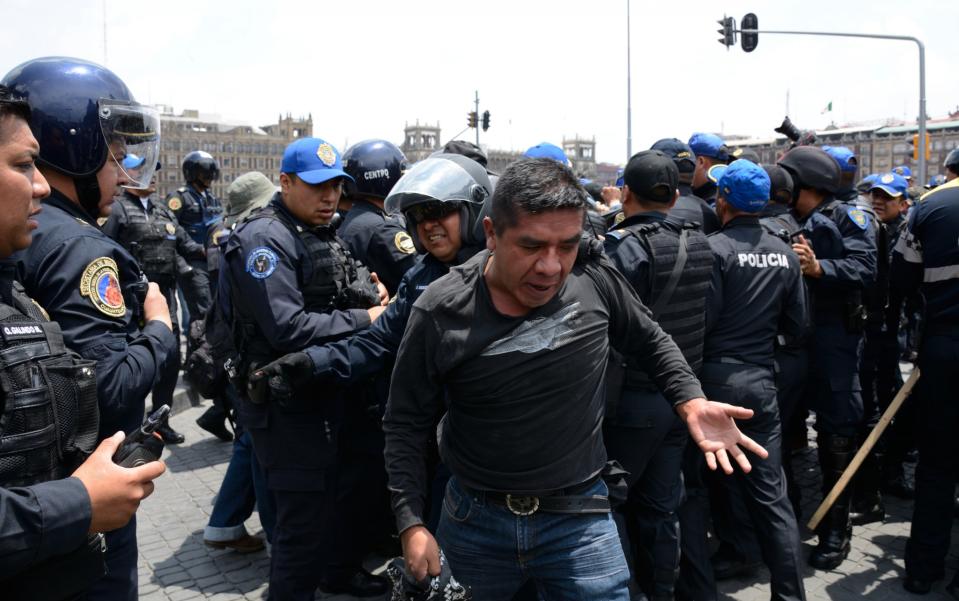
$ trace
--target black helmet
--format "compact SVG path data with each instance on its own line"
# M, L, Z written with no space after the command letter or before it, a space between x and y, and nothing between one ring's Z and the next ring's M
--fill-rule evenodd
M809 188L814 189L830 194L834 194L839 190L841 174L838 163L828 154L820 148L811 146L798 146L787 152L778 162L778 165L787 170L792 177L795 189Z
M763 167L770 179L770 201L777 202L786 205L792 201L794 185L792 177L788 171L779 165L762 164Z
M464 247L483 244L485 237L482 222L488 212L493 189L486 171L480 164L462 155L454 154L435 154L415 164L396 184L385 201L385 210L389 213L400 211L406 215L409 231L418 250L424 251L416 233L416 220L408 211L411 207L431 202L456 203L460 206L461 226L461 240Z
M220 172L217 161L208 152L198 150L188 153L182 162L182 170L186 183L192 183L200 180L206 186L211 182L219 178Z
M110 157L119 165L128 154L134 154L143 159L138 170L124 173L128 187L147 188L158 160L160 139L160 120L156 109L138 104L124 82L111 71L97 64L79 59L63 57L47 57L32 60L15 67L0 82L28 103L31 110L30 127L40 146L39 162L74 179L81 206L95 218L99 214L100 190L96 175Z
M959 148L955 148L949 152L944 161L944 167L954 172L955 173L959 174Z
M350 196L363 195L381 199L386 197L408 167L408 162L403 152L393 144L385 140L372 139L359 142L346 150L342 157L344 171L354 179L353 183L346 179L346 194Z

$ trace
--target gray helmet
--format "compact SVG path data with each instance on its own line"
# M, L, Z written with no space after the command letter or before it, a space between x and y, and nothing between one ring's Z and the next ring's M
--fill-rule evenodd
M778 162L778 165L787 170L793 178L793 182L796 189L811 188L831 194L835 194L840 188L841 171L838 163L828 154L820 148L811 146L798 146L787 152Z
M464 156L456 154L436 154L413 165L394 186L384 204L387 213L403 212L407 219L408 229L418 250L424 251L416 232L416 219L407 211L414 206L432 202L455 203L460 207L461 227L461 240L464 247L482 244L485 239L482 223L483 217L487 215L493 188L486 171L480 164Z

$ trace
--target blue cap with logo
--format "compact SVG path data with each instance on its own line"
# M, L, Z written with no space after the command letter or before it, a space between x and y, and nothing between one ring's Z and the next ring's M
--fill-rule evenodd
M528 158L546 158L554 160L568 166L569 162L568 158L563 150L557 146L547 142L543 142L531 147L524 152L524 156Z
M912 175L910 167L903 165L892 168L892 172L903 177L907 179L911 179Z
M718 184L718 183L728 166L726 163L720 163L722 164L717 164L710 167L707 172L707 176L708 180L714 184Z
M284 152L280 169L281 173L294 174L308 184L320 184L334 178L344 178L354 181L352 177L343 170L340 153L336 150L334 146L319 138L301 138L287 146Z
M834 159L839 165L841 172L856 172L858 168L857 160L854 153L849 148L841 146L831 146L825 145L821 148Z
M144 164L146 159L132 153L128 153L122 161L121 164L124 170L138 169Z
M689 140L688 145L695 155L709 157L722 161L728 160L728 149L720 136L709 133L694 133Z
M619 168L617 171L617 177L615 183L615 187L621 188L625 185L624 176L624 168Z
M718 183L719 195L736 208L741 211L752 213L762 210L768 202L770 193L770 180L768 175L762 167L746 159L741 159L733 162L724 171Z
M869 190L880 189L895 198L906 194L909 184L905 177L895 172L890 172L880 176L873 183Z

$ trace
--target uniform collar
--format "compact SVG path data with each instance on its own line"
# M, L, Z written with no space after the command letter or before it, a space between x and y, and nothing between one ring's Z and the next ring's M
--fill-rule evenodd
M12 288L16 275L16 260L13 256L0 259L0 297L7 305L13 305L13 299Z
M737 227L759 227L759 215L738 215L725 224L722 229L729 229Z
M767 217L778 216L789 212L789 208L779 203L769 202L760 213L760 217Z
M282 213L298 228L316 233L328 231L331 232L333 231L329 225L311 226L303 222L294 215L289 210L283 202L281 192L277 191L274 195L269 204L274 206L276 210Z
M51 195L42 201L43 203L60 209L77 219L95 227L99 228L95 218L90 215L76 203L72 201L55 188L51 188Z
M694 192L691 184L680 182L678 185L678 190L681 196L693 196Z
M146 199L142 199L128 191L125 190L123 193L124 197L125 197L132 202L137 206L146 209L152 206L152 197L147 197Z
M695 196L707 201L712 201L716 195L717 189L717 185L711 181L708 181L697 188L691 188Z
M665 213L657 211L651 211L649 212L644 212L633 215L624 219L619 223L614 225L611 229L621 229L635 224L658 223L662 223L667 220L667 216Z

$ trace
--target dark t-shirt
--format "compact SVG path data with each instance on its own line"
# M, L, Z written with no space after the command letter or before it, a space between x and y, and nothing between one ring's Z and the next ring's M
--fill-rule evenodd
M610 344L625 355L637 356L672 404L702 396L701 387L677 347L653 320L628 283L604 258L577 265L552 301L519 318L502 315L494 306L482 274L490 254L486 250L431 285L415 303L397 359L384 426L386 434L386 460L399 530L421 523L427 480L425 457L431 428L445 410L440 442L443 461L463 484L476 489L533 494L568 487L585 481L601 471L606 461L601 432L605 403L604 376Z

